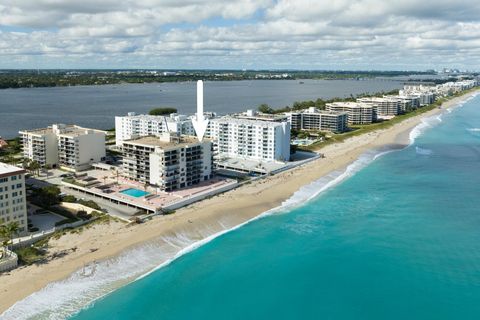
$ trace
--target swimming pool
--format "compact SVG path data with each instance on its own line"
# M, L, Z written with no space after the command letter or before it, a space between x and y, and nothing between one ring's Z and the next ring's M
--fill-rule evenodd
M120 193L133 197L139 198L150 194L151 193L142 190L133 188L128 188L130 189L127 189L120 191Z

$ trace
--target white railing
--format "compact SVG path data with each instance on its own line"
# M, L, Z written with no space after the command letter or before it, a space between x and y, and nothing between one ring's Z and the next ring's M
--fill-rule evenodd
M11 243L12 248L18 248L25 247L34 243L46 237L51 235L56 232L68 228L76 228L90 222L94 221L94 218L89 220L81 220L71 223L64 224L62 225L56 226L50 229L37 232L24 237L17 238L13 239L12 244Z
M2 250L4 251L0 251L0 272L3 272L11 270L17 267L18 263L18 259L17 255L13 252L7 249Z

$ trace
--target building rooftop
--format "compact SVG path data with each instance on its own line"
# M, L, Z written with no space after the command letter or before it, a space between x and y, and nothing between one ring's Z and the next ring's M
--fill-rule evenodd
M0 177L3 175L8 175L18 173L24 173L25 171L24 169L14 166L4 163L0 162Z
M241 119L256 120L263 121L268 121L279 122L286 121L286 116L282 114L273 114L263 113L252 110L247 110L246 112L238 113L230 116L236 118Z
M229 123L239 124L250 125L255 125L273 127L281 126L284 123L282 122L266 121L250 119L239 118L230 116L223 116L225 117L211 119L210 121L213 122L223 122L227 121Z
M71 137L76 137L92 133L105 133L104 131L86 128L81 127L74 125L72 126L68 126L64 128L59 128L58 131L58 135L62 136Z
M116 118L123 118L143 120L152 121L191 121L192 117L196 116L194 115L187 115L175 113L173 113L166 115L157 115L141 114L137 114L134 112L129 112L127 115L123 116L116 116ZM204 112L204 117L207 118L214 118L217 114L213 112Z
M49 128L43 128L28 130L23 130L18 133L22 134L27 134L42 135L50 133L53 133L53 131L51 127L47 127Z
M182 147L194 144L200 144L200 143L196 136L189 136L184 135L180 136L174 136L169 139L165 137L147 136L129 140L123 142L125 143L143 146L158 147L163 149L167 148L171 148L176 147L174 148ZM203 139L203 142L209 142L209 139Z
M180 121L190 120L190 118L186 115L179 114L175 113L173 113L166 115L157 115L141 114L137 114L133 112L129 112L126 116L118 116L115 118L125 118L142 120L159 121L171 120Z
M303 110L299 110L285 113L288 114L301 114L299 113L307 114L311 114L330 115L334 115L336 116L341 115L345 115L348 113L344 112L330 111L324 110L320 110L314 107L311 107Z
M75 137L90 133L91 132L95 132L100 133L98 132L106 133L101 130L85 128L76 125L54 124L46 128L35 129L31 130L26 130L20 131L21 134L25 133L27 134L42 135L54 133L60 135L64 136Z
M385 96L385 98L396 99L404 100L413 99L417 99L418 97L419 96L408 94L406 95L393 95Z
M355 108L371 108L373 107L369 105L364 103L358 102L352 102L348 101L350 102L338 102L328 103L325 105L330 106L342 107Z
M376 102L393 101L398 100L393 96L386 96L382 97L366 97L358 98L357 101L360 102L369 101Z

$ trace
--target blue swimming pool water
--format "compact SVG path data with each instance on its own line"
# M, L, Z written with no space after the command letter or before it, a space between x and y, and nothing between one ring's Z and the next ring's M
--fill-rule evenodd
M130 189L127 189L120 191L120 193L125 194L129 196L135 197L137 198L145 196L149 194L149 192L148 192L133 188L128 188Z

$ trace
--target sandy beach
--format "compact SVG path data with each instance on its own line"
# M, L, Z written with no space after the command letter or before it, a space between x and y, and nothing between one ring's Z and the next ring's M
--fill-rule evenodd
M325 157L291 170L244 185L239 188L180 209L171 215L157 217L143 224L128 226L120 222L111 222L107 224L98 224L80 233L69 233L59 239L50 241L49 255L61 252L67 252L64 256L53 259L45 264L22 267L0 276L0 314L16 302L41 289L49 283L63 279L86 264L115 256L125 250L154 239L181 233L200 241L206 235L211 235L236 226L280 205L302 187L333 171L344 169L368 150L389 146L400 148L409 145L409 132L425 118L441 113L444 109L454 106L474 93L469 93L443 104L441 109L435 109L415 117L410 118L387 129L380 130L353 137L341 143L328 145L321 150Z

